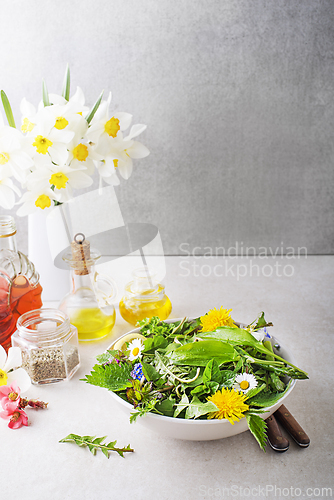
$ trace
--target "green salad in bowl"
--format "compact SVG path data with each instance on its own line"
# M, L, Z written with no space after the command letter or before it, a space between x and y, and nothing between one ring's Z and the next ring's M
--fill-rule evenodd
M292 355L267 331L272 324L266 322L263 312L252 324L245 326L234 322L226 309L211 309L205 316L194 319L160 321L158 316L141 321L138 328L120 338L105 352L97 357L98 362L83 380L91 384L107 388L124 409L130 414L130 422L140 419L147 427L171 437L195 440L218 439L234 435L249 429L263 450L266 442L266 425L264 420L280 406L282 401L292 390L296 379L307 379L307 374L296 366Z

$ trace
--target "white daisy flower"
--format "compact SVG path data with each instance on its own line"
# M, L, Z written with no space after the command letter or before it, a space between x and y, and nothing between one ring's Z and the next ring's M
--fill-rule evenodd
M141 352L143 351L144 347L144 345L141 339L135 339L131 342L130 342L127 348L127 351L129 351L129 360L132 361L136 359L141 357Z
M238 391L242 391L245 395L248 391L257 387L258 383L254 375L247 373L241 373L243 374L238 374L235 379L235 383L233 384L233 388Z
M0 386L10 385L15 382L19 387L22 392L26 391L30 387L31 383L30 377L25 370L21 367L22 363L22 358L21 351L19 347L10 347L8 351L8 358L4 348L0 344Z

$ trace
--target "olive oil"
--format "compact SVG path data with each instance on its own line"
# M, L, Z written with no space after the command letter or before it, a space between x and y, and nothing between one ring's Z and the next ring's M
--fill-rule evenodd
M110 333L115 323L115 309L110 316L105 314L98 308L81 308L83 309L78 309L73 312L69 311L71 324L72 324L77 328L79 340L96 340L101 339Z
M136 325L137 322L146 318L150 318L157 315L161 320L167 319L170 314L172 309L172 305L170 300L165 293L165 287L161 283L157 283L154 279L155 275L146 267L136 270L133 274L134 280L126 285L125 289L125 293L119 304L120 313L123 318L132 325Z

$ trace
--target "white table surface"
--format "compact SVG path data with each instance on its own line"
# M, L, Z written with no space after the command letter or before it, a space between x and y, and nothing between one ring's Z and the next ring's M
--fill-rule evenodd
M331 488L334 497L333 466L333 412L334 408L333 342L334 256L310 257L297 259L195 258L167 257L166 290L173 304L172 317L202 315L213 307L233 308L232 317L247 323L252 321L262 309L274 324L272 332L293 352L299 366L310 374L310 380L298 381L286 404L310 437L311 443L308 449L300 449L290 438L290 449L285 453L276 453L268 447L264 454L249 431L231 438L216 441L192 442L163 438L138 424L130 424L125 414L118 408L107 390L87 384L79 380L92 369L97 355L105 350L113 340L132 328L118 315L112 335L98 342L80 343L81 366L71 381L47 386L32 386L26 394L32 398L39 398L50 403L47 410L28 410L30 425L16 430L9 429L5 420L0 420L1 456L0 500L49 498L53 500L102 499L151 500L229 498L326 498L326 491L321 488ZM105 436L123 446L130 443L136 452L122 458L113 452L108 460L100 451L94 457L88 450L71 443L60 444L59 440L70 433ZM293 266L292 277L278 276L285 267L278 267L271 277L266 277L275 264ZM291 266L286 273L292 274Z

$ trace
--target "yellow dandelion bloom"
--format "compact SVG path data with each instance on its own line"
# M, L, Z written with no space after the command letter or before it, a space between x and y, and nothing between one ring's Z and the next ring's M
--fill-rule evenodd
M218 311L216 308L212 309L205 315L199 318L201 322L202 328L201 332L208 332L215 331L218 327L222 326L237 327L234 323L232 318L230 317L230 313L232 309L227 310L222 307Z
M223 419L227 419L232 425L239 420L244 417L243 413L249 409L249 406L244 402L247 396L238 392L233 389L222 388L222 391L217 391L214 395L207 398L207 400L213 402L217 407L219 411L213 412L208 414L208 419L214 419L212 418Z

